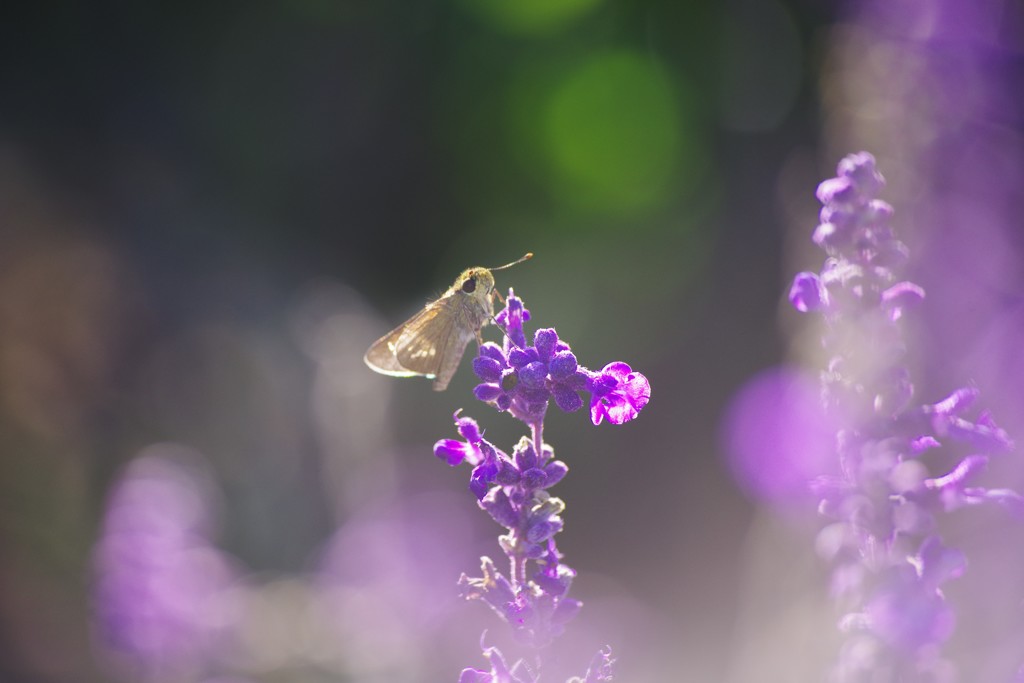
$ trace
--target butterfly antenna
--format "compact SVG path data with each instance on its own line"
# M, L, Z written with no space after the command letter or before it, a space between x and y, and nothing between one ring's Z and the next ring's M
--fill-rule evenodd
M518 259L510 263L498 267L492 268L487 269L493 271L506 269L519 264L532 258L534 253L528 252Z
M517 348L521 348L507 333L504 328L500 325L493 315L490 319L494 326L501 330L503 335L511 344Z

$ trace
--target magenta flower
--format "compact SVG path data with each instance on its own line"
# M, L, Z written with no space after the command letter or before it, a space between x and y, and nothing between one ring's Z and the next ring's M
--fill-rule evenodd
M638 372L633 372L629 365L623 362L614 362L605 366L601 372L588 383L592 394L591 403L591 417L594 425L598 425L606 418L610 424L619 425L634 419L650 400L650 385L646 377Z

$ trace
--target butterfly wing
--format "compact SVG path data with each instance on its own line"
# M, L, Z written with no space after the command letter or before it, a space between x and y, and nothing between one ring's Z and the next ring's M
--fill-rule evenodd
M370 368L380 373L398 377L423 376L434 379L433 387L437 392L445 389L456 371L467 346L493 314L489 292L483 297L471 297L453 287L441 298L431 303L405 323L375 342L366 353L364 360Z
M395 351L399 341L405 330L407 323L393 330L373 343L364 356L364 361L368 367L377 372L387 375L399 377L409 377L422 374L403 367L396 357ZM415 317L409 321L414 321Z
M436 392L446 388L457 369L469 341L474 338L481 324L470 313L462 294L455 292L443 297L429 306L406 326L396 343L395 358L401 366L434 379L433 387Z

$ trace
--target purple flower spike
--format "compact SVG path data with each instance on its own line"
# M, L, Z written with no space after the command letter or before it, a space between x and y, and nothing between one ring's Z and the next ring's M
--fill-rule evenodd
M619 425L636 418L641 410L646 406L650 398L650 384L644 375L633 371L627 363L615 362L605 366L600 375L593 383L591 406L591 417L594 424L598 425L606 418L610 424Z
M1015 514L1024 512L1024 497L1010 490L982 488L975 483L993 456L1013 448L1011 439L986 412L970 417L980 392L974 388L959 389L936 403L915 406L913 382L905 363L908 354L901 327L903 319L926 301L923 287L902 279L899 272L910 252L889 227L893 208L876 197L885 184L872 156L863 152L841 160L837 177L820 183L816 194L823 204L820 224L811 239L828 254L820 273L798 273L790 290L789 300L798 311L823 315L828 326L823 345L831 357L822 382L825 407L837 426L834 440L840 475L817 475L810 489L819 497L819 511L834 521L818 535L820 553L834 564L833 583L837 596L852 608L839 622L847 638L836 669L836 680L946 680L935 673L951 670L941 653L955 626L956 614L940 586L963 575L968 564L962 552L946 546L936 534L938 516L964 506L998 502ZM971 450L965 457L947 452L954 444Z
M530 346L523 326L531 316L510 288L504 309L494 317L506 335L502 344L482 343L472 369L482 382L473 389L474 397L523 422L530 430L513 449L511 458L487 441L475 420L455 414L455 426L462 440L442 439L435 444L434 453L453 467L465 461L473 467L469 487L482 509L504 529L498 540L512 570L507 577L499 572L490 558L481 558L481 576L459 578L464 598L485 602L511 629L517 641L537 651L532 661L541 662L540 649L549 646L581 609L582 603L568 595L576 571L563 563L555 541L563 529L564 502L548 492L566 476L568 467L543 440L543 423L550 401L567 413L584 407L583 393L590 393L591 416L595 426L605 420L616 425L634 419L649 401L651 388L646 377L623 362L611 362L596 374L580 364L570 345L559 337L554 327L536 330ZM481 645L491 670L463 669L459 683L537 683L539 675L522 658L509 667L500 652ZM611 652L605 648L594 657L585 678L570 679L579 683L596 683L613 680Z

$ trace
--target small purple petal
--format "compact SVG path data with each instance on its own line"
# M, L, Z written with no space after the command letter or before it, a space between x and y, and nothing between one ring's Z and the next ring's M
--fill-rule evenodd
M559 482L568 473L568 467L564 462L555 460L544 466L546 477L545 488L549 488Z
M583 401L577 392L560 386L555 386L552 391L556 405L564 412L574 412L580 409L583 405Z
M946 398L934 404L922 407L924 411L943 416L953 416L960 415L975 403L981 392L976 387L964 387L955 391Z
M479 400L486 402L494 401L505 393L501 387L493 384L479 384L473 390L474 396Z
M582 607L582 602L571 598L565 598L560 600L552 616L552 623L559 625L563 625L567 623L577 616Z
M492 673L470 668L466 668L459 674L458 683L496 683L496 680Z
M544 488L547 482L547 473L542 469L535 467L522 471L522 476L521 481L523 486L529 489L533 489Z
M478 357L488 358L497 362L504 367L507 361L504 353L500 346L493 342L486 342L478 348Z
M802 272L795 277L789 293L789 300L796 310L803 313L822 310L828 306L829 296L819 277L813 273L807 272Z
M922 543L917 556L911 558L912 562L916 567L923 583L930 588L937 588L946 581L962 576L966 570L967 562L963 553L959 550L946 547L937 536L929 536Z
M530 525L526 531L526 539L531 543L540 544L552 537L561 530L561 526L553 521L541 520Z
M923 288L911 282L904 281L896 284L883 291L881 295L882 305L888 310L890 320L895 321L899 320L906 309L918 305L925 297L925 292Z
M466 460L469 455L473 453L471 446L464 442L451 439L443 439L435 443L434 448L434 453L436 457L445 461L451 466L456 466Z
M822 204L830 204L835 203L846 204L853 203L858 198L858 194L856 186L850 179L839 177L837 178L831 178L820 183L816 191L816 196Z
M479 502L480 507L487 511L494 520L503 526L510 529L516 527L519 521L518 515L507 495L501 487L495 487L489 491Z
M944 476L925 480L924 485L927 489L942 491L949 489L960 490L972 479L982 472L987 466L989 458L981 455L971 455L963 459L954 469Z
M482 438L482 434L477 423L474 419L467 417L459 417L460 408L453 416L457 430L462 437L468 442L473 443L479 442Z
M830 251L849 243L853 232L849 223L821 222L812 234L812 241L819 246Z

